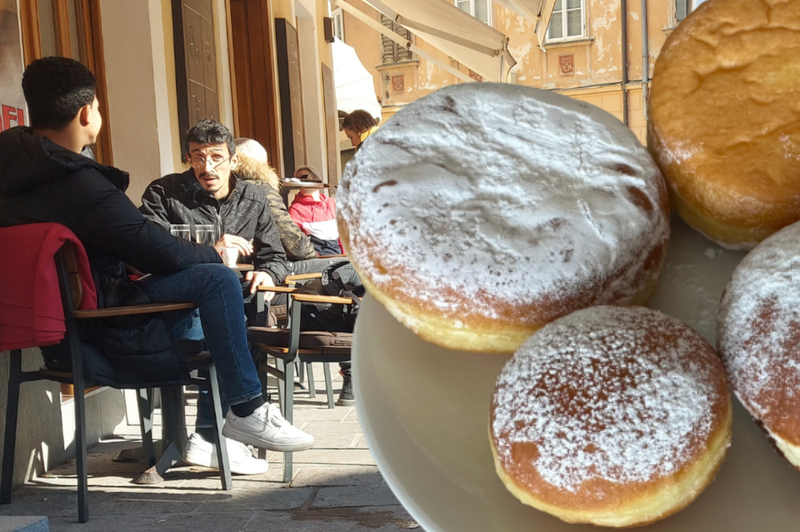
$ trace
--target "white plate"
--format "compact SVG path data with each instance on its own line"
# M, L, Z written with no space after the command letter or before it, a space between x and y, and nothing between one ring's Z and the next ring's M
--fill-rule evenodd
M359 418L373 456L395 495L427 532L490 532L598 530L580 525L570 525L518 502L496 477L488 439L488 411L495 380L507 357L493 354L472 354L446 350L422 341L393 318L374 299L366 297L356 328L354 350L355 392ZM716 479L688 508L647 528L654 531L748 531L793 532L800 529L800 474L780 458L743 408L734 399L734 425L732 445ZM714 344L716 307L730 274L745 253L722 250L680 222L673 220L673 234L667 261L658 290L650 306L682 319Z

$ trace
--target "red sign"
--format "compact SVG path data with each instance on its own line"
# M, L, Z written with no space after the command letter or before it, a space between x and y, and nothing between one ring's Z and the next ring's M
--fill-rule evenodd
M0 107L0 131L3 131L12 127L25 125L25 117L23 109L8 105L2 104Z
M23 70L21 35L18 22L17 0L0 0L0 132L19 125L27 125L25 106L25 101L21 85Z

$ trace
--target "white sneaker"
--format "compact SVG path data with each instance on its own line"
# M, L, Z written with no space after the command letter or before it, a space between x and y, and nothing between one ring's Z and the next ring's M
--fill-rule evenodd
M298 429L292 425L282 416L278 407L274 404L266 403L246 417L237 417L232 410L228 411L225 424L222 431L225 436L258 447L281 452L292 452L306 450L313 447L315 437Z
M253 456L249 448L241 442L226 437L228 457L231 473L241 475L253 475L265 473L268 469L268 462ZM216 449L215 445L206 441L198 433L193 433L188 440L182 458L184 462L194 465L216 469L219 469Z

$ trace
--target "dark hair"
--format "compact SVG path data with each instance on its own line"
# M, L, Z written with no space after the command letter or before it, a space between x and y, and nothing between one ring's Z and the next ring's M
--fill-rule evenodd
M22 80L22 87L29 110L31 126L38 129L62 129L70 123L84 106L93 104L96 92L96 80L91 71L79 62L69 58L52 56L35 60L25 70Z
M343 120L342 127L360 134L378 125L376 121L366 110L355 110L346 116Z
M185 160L189 160L190 143L193 143L205 146L209 145L226 144L231 156L236 153L236 149L233 135L229 129L224 125L211 119L203 119L188 131L183 147Z

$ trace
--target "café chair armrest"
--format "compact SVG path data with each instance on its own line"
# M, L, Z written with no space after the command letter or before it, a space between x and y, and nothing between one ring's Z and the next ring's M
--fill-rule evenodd
M342 304L352 304L353 300L351 298L335 296L303 293L296 293L291 296L294 300L306 303L319 303Z
M285 284L293 284L297 281L301 281L313 279L317 279L321 278L322 274L321 272L312 272L314 273L297 274L289 275L285 277Z
M259 291L278 293L292 293L298 290L293 286L267 286L261 285L256 289Z
M155 313L182 310L189 310L197 307L194 303L187 302L185 303L157 303L114 307L91 310L76 310L72 313L74 318L79 319L96 319L113 317Z

